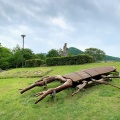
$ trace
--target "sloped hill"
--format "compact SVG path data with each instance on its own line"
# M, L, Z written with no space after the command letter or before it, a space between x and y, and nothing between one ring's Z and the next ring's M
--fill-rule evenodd
M74 47L70 47L69 49L68 47L68 53L74 55L84 54L84 51L82 51L79 49ZM120 61L120 58L119 57L109 56L111 55L106 55L106 56L105 60L108 61Z
M68 50L69 54L76 55L83 54L84 52L80 50L79 49L74 47L72 47L68 48Z
M106 54L106 58L104 58L108 61L120 61L120 58L119 57L115 57L107 55Z

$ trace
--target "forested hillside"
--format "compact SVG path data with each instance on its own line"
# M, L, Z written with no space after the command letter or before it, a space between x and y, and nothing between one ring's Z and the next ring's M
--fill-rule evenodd
M82 51L79 49L74 47L70 47L69 49L68 47L68 51L70 55L75 55L84 54L84 51ZM108 61L120 61L120 58L119 57L109 56L111 55L106 55L105 60Z
M73 55L77 55L85 53L84 52L74 47L70 47L69 49L68 47L68 53Z
M119 57L115 57L107 55L106 56L106 60L109 61L120 61L120 58Z

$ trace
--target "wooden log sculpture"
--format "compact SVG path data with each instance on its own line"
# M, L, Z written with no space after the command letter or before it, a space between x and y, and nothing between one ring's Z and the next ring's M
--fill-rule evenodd
M23 93L30 89L35 87L38 86L43 86L47 87L47 84L52 82L56 80L63 82L63 84L55 88L51 88L45 91L41 92L39 92L36 94L34 95L37 97L41 95L41 97L34 103L36 104L43 99L49 94L52 96L55 96L55 93L57 93L61 91L70 87L76 87L77 89L73 94L72 92L72 96L77 93L87 85L90 84L94 83L98 83L112 86L120 89L120 87L117 86L110 83L104 80L114 78L120 78L120 75L116 76L114 76L110 73L115 72L117 72L115 67L113 66L106 66L104 67L92 68L83 70L61 76L60 75L52 76L45 77L40 80L36 81L35 83L23 89L22 88L20 92L21 94Z

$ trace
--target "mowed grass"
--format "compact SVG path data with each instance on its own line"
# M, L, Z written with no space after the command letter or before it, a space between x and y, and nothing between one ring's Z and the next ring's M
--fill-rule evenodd
M36 77L40 77L44 76L53 70L47 67L46 68L44 67L43 69L39 67L34 67L36 68L21 68L23 69L19 68L15 69L7 70L3 72L0 72L0 79L3 78L3 79L7 78L5 79L10 78L17 78L15 77L20 78L27 78Z
M55 100L53 101L49 95L44 99L36 105L36 104L33 103L40 97L34 97L33 95L38 92L44 90L44 87L37 87L30 90L21 95L19 92L19 89L28 86L36 81L40 79L41 78L21 78L15 77L17 78L0 79L0 120L53 120L104 120L120 120L120 89L115 88L107 85L98 85L86 88L85 91L81 91L77 94L73 96L71 96L71 94L73 90L72 88L67 89L57 94ZM76 71L94 67L105 66L111 65L116 67L119 72L120 70L120 63L118 62L110 62L106 63L96 63L80 65L64 66L42 67L38 68L44 71L44 69L52 69L52 71L47 75L56 75L60 74L61 75ZM48 88L53 87L60 85L59 81L48 84ZM119 78L115 79L110 83L120 86L120 79ZM31 68L33 72L36 68ZM20 70L22 71L22 67ZM17 71L15 68L14 71L16 70Z

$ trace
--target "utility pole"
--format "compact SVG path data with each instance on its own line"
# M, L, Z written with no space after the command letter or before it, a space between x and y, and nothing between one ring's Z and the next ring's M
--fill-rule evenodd
M24 37L27 35L21 35L23 39L23 44L22 57L22 69L24 66Z

